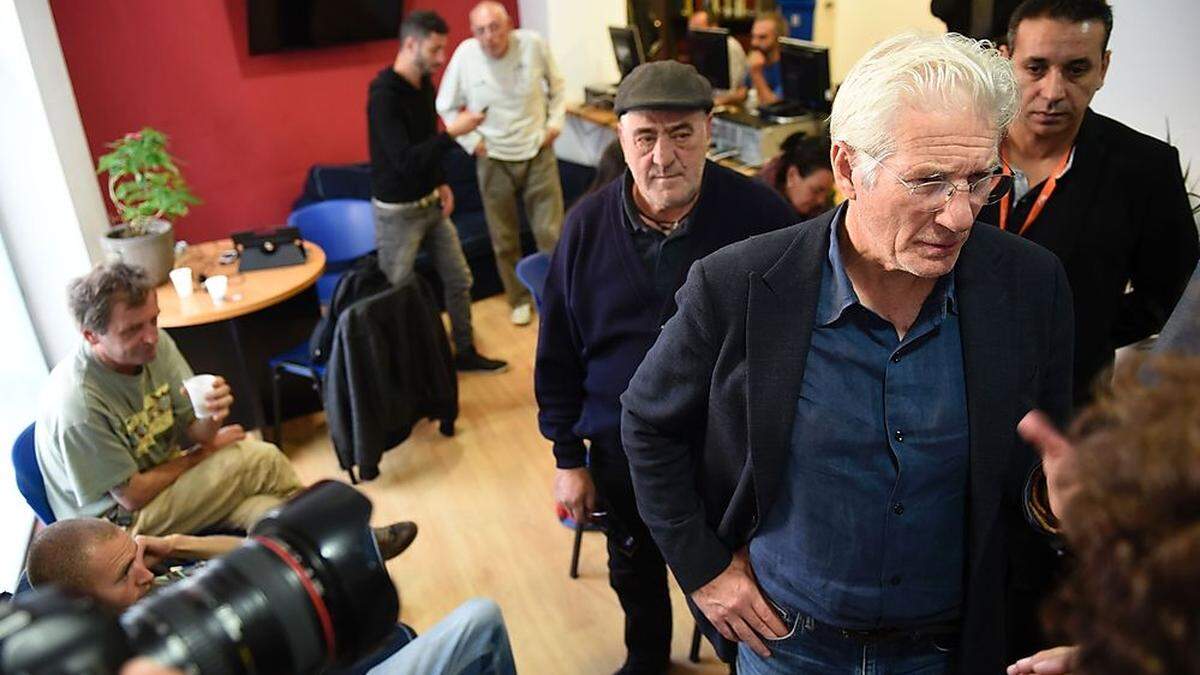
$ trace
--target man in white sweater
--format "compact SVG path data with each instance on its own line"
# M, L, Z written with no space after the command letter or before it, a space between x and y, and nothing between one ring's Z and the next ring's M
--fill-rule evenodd
M468 15L473 36L457 46L443 77L435 104L447 126L464 110L487 113L484 121L473 132L457 137L459 144L476 156L478 180L499 273L511 308L512 323L525 326L531 320L531 297L515 276L515 266L521 255L517 198L521 197L539 251L550 252L558 241L563 215L563 200L553 143L564 122L563 80L544 41L533 32L513 28L505 7L491 0L479 3Z

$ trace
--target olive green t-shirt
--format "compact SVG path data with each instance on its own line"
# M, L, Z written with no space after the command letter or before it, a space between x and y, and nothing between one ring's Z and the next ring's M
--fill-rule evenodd
M191 369L168 334L160 328L156 358L132 376L119 373L97 361L87 343L82 341L74 354L60 362L51 373L49 385L42 396L35 434L36 452L51 507L58 519L101 515L116 503L108 491L128 480L135 472L147 470L178 456L186 428L196 419L189 399L180 390L182 381L192 376Z

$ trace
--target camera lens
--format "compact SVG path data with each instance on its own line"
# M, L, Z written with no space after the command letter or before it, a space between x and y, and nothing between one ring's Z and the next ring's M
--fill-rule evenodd
M194 576L156 592L129 609L120 619L136 651L160 662L207 675L229 673L314 673L329 665L349 663L383 640L390 633L398 612L398 600L369 526L370 502L350 487L326 480L306 490L285 505L268 513L255 527L244 546L210 563Z

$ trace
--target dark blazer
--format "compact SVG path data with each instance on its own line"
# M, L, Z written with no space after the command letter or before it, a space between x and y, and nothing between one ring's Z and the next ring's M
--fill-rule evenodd
M1023 236L1055 253L1063 263L1072 292L1075 315L1075 400L1077 407L1089 401L1095 377L1112 363L1115 349L1138 341L1160 331L1180 297L1198 260L1197 230L1181 174L1178 152L1172 146L1088 109L1077 135L1075 159L1041 214ZM997 206L984 208L979 217L980 221L998 223ZM1124 293L1130 282L1134 292Z
M622 430L640 511L685 593L691 593L726 569L733 551L746 545L770 509L789 456L793 422L817 305L823 260L826 255L833 210L813 220L725 248L695 264L677 297L679 307L623 394ZM1072 320L1069 292L1062 267L1052 254L1011 234L976 226L964 247L956 267L969 422L970 454L965 609L962 643L964 673L1001 672L1005 662L1005 593L1010 557L1021 557L1027 532L1022 513L1022 490L1036 457L1017 437L1015 427L1022 415L1035 406L1064 421L1070 408ZM731 656L730 645L693 609L722 658Z

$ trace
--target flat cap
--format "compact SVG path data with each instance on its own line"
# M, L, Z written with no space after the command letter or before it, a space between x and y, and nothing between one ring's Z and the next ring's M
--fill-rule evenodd
M707 112L713 108L712 88L708 80L700 75L692 65L669 60L644 63L632 70L620 83L615 99L614 111L618 117L628 111L648 109L683 110L701 110Z

